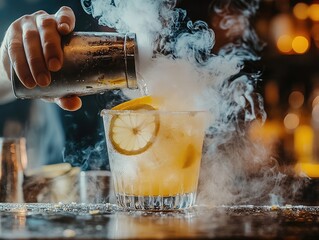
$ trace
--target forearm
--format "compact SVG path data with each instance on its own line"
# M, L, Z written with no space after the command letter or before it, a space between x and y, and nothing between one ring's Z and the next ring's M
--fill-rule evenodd
M15 98L13 93L11 84L10 79L10 62L7 52L6 54L5 44L3 43L1 44L0 53L0 104L1 104L14 100Z

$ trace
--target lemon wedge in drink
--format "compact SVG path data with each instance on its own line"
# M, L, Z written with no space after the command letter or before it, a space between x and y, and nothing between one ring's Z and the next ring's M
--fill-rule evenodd
M126 112L120 112L113 115L110 122L109 133L109 138L115 150L120 153L126 155L135 155L140 154L146 151L153 143L157 135L160 125L159 121L159 117L157 113L146 112L144 111L156 110L158 106L158 101L150 96L145 96L125 102L114 107L110 110L133 110Z

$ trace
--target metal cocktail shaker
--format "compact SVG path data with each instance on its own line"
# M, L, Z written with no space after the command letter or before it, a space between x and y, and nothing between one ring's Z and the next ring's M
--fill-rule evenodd
M51 73L51 84L46 87L41 87L37 86L32 89L25 88L13 70L11 71L11 75L14 93L17 98L52 98L63 97L72 95L76 95L80 96L101 93L111 89L129 88L133 89L137 89L137 81L135 63L135 57L137 53L136 38L135 33L125 33L127 34L104 32L74 32L62 38L62 47L64 55L64 62L60 71Z

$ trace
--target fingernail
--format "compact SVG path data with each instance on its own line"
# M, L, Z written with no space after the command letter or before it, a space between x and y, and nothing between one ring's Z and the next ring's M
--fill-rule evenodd
M61 64L59 60L56 58L51 58L49 61L49 62L48 66L50 71L57 71L61 68Z
M50 79L46 74L42 73L38 75L37 78L37 82L39 86L44 87L49 85L50 83Z
M59 26L61 30L66 31L64 32L68 32L70 28L68 24L66 23L61 23Z

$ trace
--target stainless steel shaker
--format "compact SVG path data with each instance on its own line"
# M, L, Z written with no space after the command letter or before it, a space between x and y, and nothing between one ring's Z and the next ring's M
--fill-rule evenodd
M64 55L64 62L60 71L51 73L51 84L46 87L41 87L37 86L32 89L25 88L13 70L11 71L11 75L14 93L17 98L52 98L63 97L72 95L76 95L80 96L101 93L111 89L129 88L136 89L137 85L135 58L137 54L136 35L133 33L126 33L126 34L106 32L74 32L62 38L62 47Z

